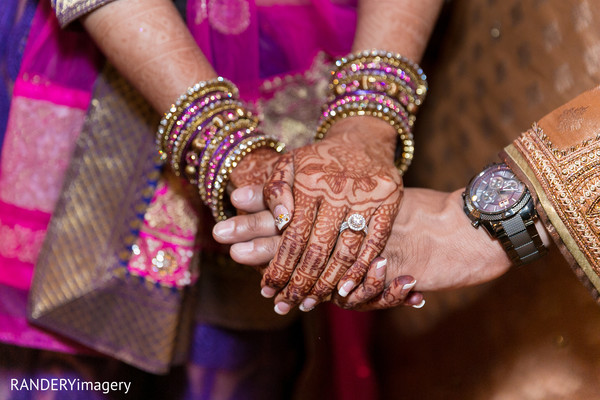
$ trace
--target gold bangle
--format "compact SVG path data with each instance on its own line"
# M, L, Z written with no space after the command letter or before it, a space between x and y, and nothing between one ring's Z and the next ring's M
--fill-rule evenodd
M417 96L424 97L427 91L427 81L426 76L420 66L413 61L399 54L380 50L365 50L367 51L358 52L350 54L337 60L335 64L337 68L332 73L334 76L345 68L350 64L355 63L359 64L353 68L355 69L360 66L371 62L387 64L393 67L401 70L408 75L411 80L415 84L414 91Z
M403 121L399 115L388 107L378 108L379 103L374 103L367 101L358 101L351 103L345 103L343 107L337 107L327 113L328 114L320 119L315 140L322 140L335 122L348 117L359 116L372 116L383 120L390 124L398 132L399 138L402 143L402 150L401 157L394 162L401 175L405 173L412 162L414 151L414 145L413 136L411 130L411 125L414 120Z
M218 147L224 140L229 139L229 136L234 133L241 130L246 130L249 136L251 135L258 125L258 121L244 118L238 120L219 129L215 135L214 139L208 144L203 153L198 170L198 184L200 196L206 205L209 201L208 188L205 184L207 173L212 172L207 170L208 165Z
M218 221L224 220L228 218L224 205L224 194L231 174L242 159L256 149L266 147L271 148L279 153L285 151L285 145L274 138L262 135L255 135L245 139L229 151L216 177L209 206L213 214L214 218Z
M157 136L156 140L161 158L166 159L168 156L167 152L168 148L168 143L170 134L174 126L180 118L182 113L197 100L211 93L216 93L220 92L224 93L227 97L235 99L239 98L239 92L237 88L234 84L222 77L219 77L215 79L198 83L190 88L175 101L161 120L157 132Z
M177 176L180 176L181 158L191 138L195 134L199 135L211 126L215 125L223 127L229 121L234 120L247 113L240 102L236 100L226 100L220 104L201 113L197 119L180 134L173 146L171 161L171 167ZM220 114L225 114L228 110L230 113L221 118ZM201 125L206 124L206 126Z

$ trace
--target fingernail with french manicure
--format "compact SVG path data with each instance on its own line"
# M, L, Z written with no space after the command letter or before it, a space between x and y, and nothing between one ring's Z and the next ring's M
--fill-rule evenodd
M354 281L348 281L339 289L338 294L342 297L346 297L349 293L354 287L355 285Z
M280 302L276 304L274 308L275 312L280 315L286 315L289 311L290 309L290 305L284 302Z
M275 222L276 226L280 231L290 220L290 215L288 210L283 205L279 205L275 207L274 212Z
M404 290L408 290L413 288L416 284L417 283L416 279L411 282L404 285L403 285L402 289Z
M379 279L383 278L385 275L385 268L384 268L387 264L387 260L385 259L383 259L376 264L376 278Z
M233 231L235 227L233 221L229 220L225 221L223 221L216 224L213 229L214 234L219 237L224 238L228 237Z
M307 312L313 310L317 302L315 299L311 298L308 298L303 301L303 302L299 307L300 310L304 312Z
M276 291L274 288L268 286L264 286L261 290L261 295L266 298L271 298L275 295Z
M412 305L412 307L418 309L422 308L425 304L425 300L424 298L421 302L415 305Z

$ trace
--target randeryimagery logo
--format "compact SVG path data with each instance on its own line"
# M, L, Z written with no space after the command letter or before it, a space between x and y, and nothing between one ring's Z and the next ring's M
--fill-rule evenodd
M131 382L127 382L105 381L101 382L93 381L86 381L79 379L53 378L19 379L14 378L10 380L10 391L16 391L31 392L35 391L44 392L71 391L96 391L104 394L108 394L112 392L120 392L128 395L131 386Z

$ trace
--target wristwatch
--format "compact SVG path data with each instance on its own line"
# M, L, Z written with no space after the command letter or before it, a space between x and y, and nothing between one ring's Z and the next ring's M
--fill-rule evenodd
M528 263L540 257L546 253L546 249L535 226L537 215L531 195L525 184L519 180L505 163L496 163L488 166L480 173L471 179L463 195L465 212L472 222L473 226L477 228L482 225L492 237L499 240L515 265L520 265Z

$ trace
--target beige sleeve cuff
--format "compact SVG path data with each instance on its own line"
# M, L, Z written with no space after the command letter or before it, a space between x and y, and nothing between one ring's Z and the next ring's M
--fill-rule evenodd
M543 221L560 249L572 266L577 275L592 292L595 298L600 301L600 99L600 90L594 89L584 93L565 105L555 110L543 118L504 150L501 155L523 181L527 183L536 201L536 207Z
M92 11L97 8L115 0L51 0L51 2L61 26L64 27L80 17Z

